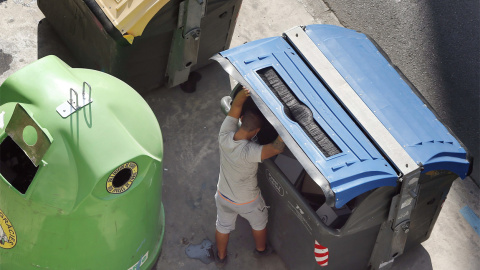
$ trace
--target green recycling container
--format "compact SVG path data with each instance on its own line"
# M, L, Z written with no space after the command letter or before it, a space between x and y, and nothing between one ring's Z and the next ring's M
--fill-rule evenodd
M160 254L164 232L164 211L161 198L163 145L161 132L156 118L149 106L136 91L118 79L102 72L85 69L73 69L54 56L48 56L33 63L10 76L0 87L0 269L151 269Z

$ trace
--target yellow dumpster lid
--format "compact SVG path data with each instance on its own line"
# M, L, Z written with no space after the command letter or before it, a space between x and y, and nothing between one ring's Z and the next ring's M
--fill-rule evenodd
M117 29L124 35L141 36L146 26L155 14L166 4L171 0L95 0L108 18Z

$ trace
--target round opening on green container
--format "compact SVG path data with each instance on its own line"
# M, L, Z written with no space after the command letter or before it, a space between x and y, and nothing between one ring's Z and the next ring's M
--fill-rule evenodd
M29 125L25 127L23 131L23 139L26 144L30 146L31 146L35 145L38 139L38 135L36 129L32 126Z
M106 186L107 192L114 194L118 194L122 193L126 191L130 188L138 173L138 165L134 162L128 162L121 165L112 172L108 178L106 182Z
M125 168L121 170L120 170L115 176L112 181L112 185L116 188L120 187L127 183L130 178L132 174L132 172L130 168Z

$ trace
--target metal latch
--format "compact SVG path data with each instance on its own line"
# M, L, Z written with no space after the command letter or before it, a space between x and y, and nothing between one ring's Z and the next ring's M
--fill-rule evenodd
M401 182L401 188L400 193L392 198L388 219L382 225L379 232L375 246L370 259L370 265L371 269L377 269L386 270L392 267L394 259L403 253L410 228L410 219L412 212L416 206L416 202L418 198L420 173L422 169L421 163L419 164L419 168L409 174L404 176Z
M86 82L83 82L83 87L82 94L80 98L79 97L78 93L72 88L70 88L70 95L69 99L60 105L56 108L57 112L64 118L68 117L69 116L78 110L94 101L91 97L91 93L92 89L90 85ZM87 94L85 90L86 86L88 86L89 90ZM75 99L73 99L73 94L75 95Z
M198 54L201 34L201 27L200 29L201 20L205 13L206 1L202 0L185 0L179 4L179 13L178 17L177 28L174 33L167 66L166 74L168 77L168 81L167 86L172 87L187 81L189 76L191 67L197 63Z

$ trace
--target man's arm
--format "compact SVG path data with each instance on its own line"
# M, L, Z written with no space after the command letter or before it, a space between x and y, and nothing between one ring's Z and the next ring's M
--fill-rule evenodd
M261 159L262 161L269 158L279 154L282 153L285 147L285 144L280 136L278 136L275 140L275 141L269 144L263 146L261 155Z
M242 87L242 88L233 101L229 112L228 115L234 118L239 119L241 114L243 105L250 94L249 90L244 87Z

